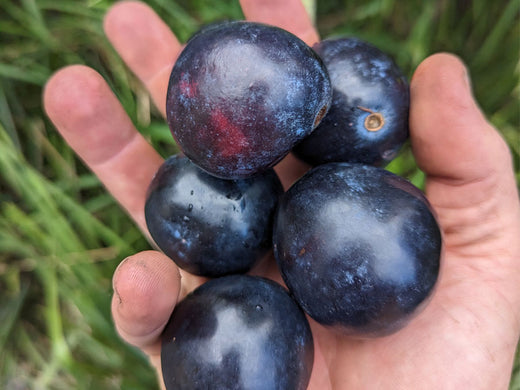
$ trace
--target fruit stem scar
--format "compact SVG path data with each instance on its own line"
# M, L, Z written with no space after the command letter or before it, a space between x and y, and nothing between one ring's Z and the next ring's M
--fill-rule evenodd
M358 108L366 112L371 113L365 118L364 125L366 129L367 130L373 132L378 131L383 127L385 123L384 118L382 114L378 112L375 112L371 109L360 106L358 106Z

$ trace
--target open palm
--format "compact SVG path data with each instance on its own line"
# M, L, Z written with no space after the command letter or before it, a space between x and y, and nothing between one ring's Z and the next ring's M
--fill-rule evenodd
M473 100L466 70L460 60L450 54L437 54L426 59L417 69L411 82L411 141L416 160L427 175L426 192L437 214L444 234L445 250L439 284L429 305L404 329L390 336L372 339L354 339L337 334L311 321L315 342L315 363L309 388L317 390L337 389L507 389L520 327L520 206L508 149L498 132L489 125ZM58 71L48 83L44 95L44 105L49 116L67 141L98 176L145 233L144 204L147 185L163 160L136 130L104 80L93 70L83 66L73 66ZM123 261L114 274L114 294L112 310L116 328L126 341L144 350L158 369L160 364L160 335L177 301L203 281L178 269L174 263L159 252L149 251L137 254ZM124 1L114 6L105 19L106 34L127 64L146 86L158 108L164 113L168 76L182 47L167 26L144 3ZM247 19L277 25L291 31L311 45L319 39L299 0L273 1L244 1L240 2ZM275 168L286 187L308 168L290 156ZM280 280L272 259L268 259L252 272Z

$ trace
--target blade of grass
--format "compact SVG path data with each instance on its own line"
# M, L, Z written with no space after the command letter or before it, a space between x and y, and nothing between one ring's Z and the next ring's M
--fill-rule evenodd
M421 13L417 18L409 35L406 45L406 49L410 56L413 64L419 64L431 51L430 44L430 37L433 36L432 29L434 19L435 10L433 2L426 2Z
M5 346L7 341L11 336L16 323L18 322L21 309L26 298L29 287L29 283L21 283L20 287L12 291L14 289L7 289L1 298L2 304L0 307L0 350L5 350ZM4 275L3 280L14 278L16 278L18 283L20 283L19 278L21 277L17 269L9 269Z
M32 32L34 37L47 47L51 48L55 48L57 46L56 42L54 38L46 26L45 21L39 8L35 0L21 0L22 6L29 16L24 17L24 20L30 20L29 24L26 23L26 27Z
M19 66L0 63L0 77L3 77L37 85L39 86L43 86L50 75L46 69L42 67L37 66L32 69L21 69Z
M75 2L54 0L38 0L38 6L40 14L47 11L54 11L60 13L62 17L67 17L65 14L77 16L88 19L99 20L102 15L107 8L107 6L102 6L101 3L107 3L99 1L95 3L93 2L87 6L79 6Z
M37 389L47 389L50 383L60 368L70 364L71 354L64 337L59 305L59 299L58 284L56 276L56 272L53 267L43 266L38 266L37 271L43 286L45 303L45 317L47 329L47 333L51 346L49 360L44 369L35 380L34 384Z
M504 10L498 21L494 24L494 28L489 32L487 34L487 38L483 43L472 59L472 65L476 67L482 66L492 58L494 53L503 49L502 48L501 42L506 34L511 30L511 26L514 25L520 11L520 0L510 0Z
M70 222L75 222L75 226L85 235L83 239L91 240L95 236L100 236L117 246L121 248L128 248L126 244L115 234L101 224L86 210L66 196L61 190L51 183L42 179L39 173L24 164L22 156L13 149L4 129L0 127L0 140L4 141L0 146L0 172L6 181L27 203L39 211L40 216L38 219L47 230L61 239L60 244L66 252L73 252L80 248L85 249L81 241L72 229ZM67 218L59 211L60 207L66 212Z
M177 2L166 0L153 0L148 2L161 16L172 29L180 41L183 42L187 40L199 27L199 23Z
M0 78L0 122L6 131L12 141L13 145L17 150L21 150L21 146L17 131L15 126L14 121L4 89L3 83L2 83Z

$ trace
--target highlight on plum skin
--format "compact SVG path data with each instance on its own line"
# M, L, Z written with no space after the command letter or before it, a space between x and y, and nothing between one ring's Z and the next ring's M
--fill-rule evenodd
M174 137L184 154L194 163L214 176L231 179L249 177L273 166L289 153L295 144L311 133L327 112L332 99L332 90L328 73L320 57L306 44L288 31L272 26L251 22L237 21L217 24L203 29L189 40L180 55L171 73L168 87L166 109L168 123Z
M181 268L193 274L209 277L216 277L236 273L246 273L272 249L271 235L275 209L283 190L282 184L272 168L250 178L233 180L226 180L215 177L200 169L184 156L174 155L165 161L156 174L149 187L145 207L145 217L148 228L152 237L161 250Z
M233 275L211 280L195 290L177 305L163 334L161 351L162 373L167 390L200 389L306 390L309 382L314 360L314 347L312 333L305 314L284 288L277 283L260 277L244 275Z

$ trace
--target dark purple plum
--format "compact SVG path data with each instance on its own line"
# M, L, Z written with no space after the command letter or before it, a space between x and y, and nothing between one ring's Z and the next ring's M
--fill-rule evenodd
M335 328L346 334L361 337L383 336L395 332L407 324L428 302L438 278L441 260L442 238L436 218L428 201L421 191L406 180L381 168L361 164L343 163L327 163L311 169L284 194L279 203L274 229L274 253L286 285L306 312L319 323Z
M333 91L333 100L329 111L314 132L295 147L294 151L297 156L312 165L316 165L329 162L351 162L379 166L384 166L394 158L408 137L409 89L407 80L395 62L386 54L377 48L356 38L337 38L323 40L314 46L315 51L320 55L329 72Z
M251 22L237 21L218 24L204 29L191 38L180 55L171 73L167 95L166 112L169 125L175 139L185 155L200 167L215 176L231 179L249 177L274 165L286 155L294 145L313 130L327 111L332 98L332 90L327 72L321 60L309 46L292 34L280 28Z
M278 199L284 190L274 170L270 169L249 179L224 180L210 175L196 166L183 156L172 156L161 166L149 186L145 208L146 222L151 235L159 248L181 268L193 274L210 277L246 272L262 257L272 249L271 239L273 218Z
M162 371L166 389L185 390L211 389L248 390L306 390L312 369L314 356L313 338L305 314L282 286L268 279L244 275L234 275L211 280L202 285L177 305L163 334L161 354Z

